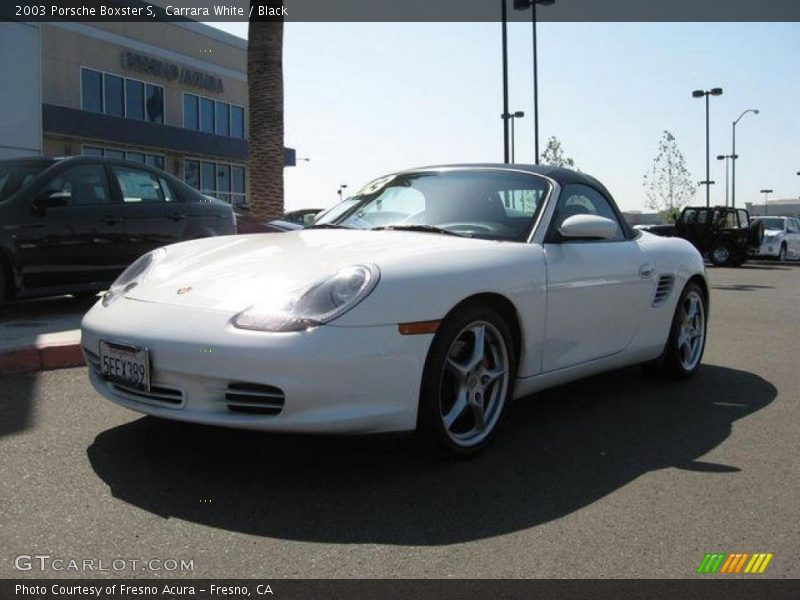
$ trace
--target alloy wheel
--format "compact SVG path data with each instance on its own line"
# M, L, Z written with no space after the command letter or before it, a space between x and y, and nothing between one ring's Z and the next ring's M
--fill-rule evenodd
M677 339L678 354L682 367L687 371L694 369L701 357L705 339L705 314L703 300L697 291L692 291L682 299L680 311L680 327Z
M470 447L481 443L493 431L503 410L509 384L509 352L503 337L495 326L485 321L475 321L465 326L455 338L448 351L443 370L439 398L440 417L445 431L452 442L462 447Z

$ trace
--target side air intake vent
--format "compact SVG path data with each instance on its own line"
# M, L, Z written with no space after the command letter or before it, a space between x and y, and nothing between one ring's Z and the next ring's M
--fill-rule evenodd
M281 389L273 386L251 383L230 383L225 394L225 402L229 411L263 415L277 415L283 410L285 395Z
M659 277L652 305L655 307L662 305L669 297L674 286L674 275L663 275Z

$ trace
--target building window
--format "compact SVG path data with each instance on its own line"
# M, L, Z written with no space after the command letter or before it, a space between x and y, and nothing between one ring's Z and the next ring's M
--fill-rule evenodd
M145 164L146 158L144 153L134 152L126 152L126 160L143 163Z
M150 84L146 84L145 88L146 106L146 115L148 121L156 123L164 123L164 89L160 86Z
M231 119L230 136L243 139L245 137L244 118L244 108L239 106L235 106L231 105Z
M214 163L204 162L201 165L201 185L200 189L204 194L214 195L216 192L216 168Z
M229 164L217 164L217 184L216 188L217 192L217 197L225 202L230 203L230 194L231 169Z
M98 156L100 157L104 156L104 150L102 147L84 146L82 148L82 155L87 156Z
M125 153L123 150L110 148L106 148L105 152L105 156L109 158L124 160L125 158Z
M105 73L81 67L81 104L83 110L107 114L113 116L142 120L164 124L164 86L142 82L137 80L124 78L110 73Z
M246 204L245 188L245 167L234 165L231 168L231 203L234 205L242 205Z
M217 135L228 136L230 131L229 122L229 104L222 102L216 102L215 115L215 121L216 127L215 131Z
M238 106L189 93L185 93L183 102L184 110L183 120L184 128L224 136L234 137L242 139L245 137L244 130L244 107Z
M124 86L124 82L123 78L114 75L104 74L104 93L105 99L104 112L109 115L121 117L125 117Z
M183 124L184 128L197 131L199 127L199 107L198 103L199 99L196 95L184 93L183 98L184 109L183 110Z
M103 113L103 96L102 73L84 68L81 72L82 109L88 111Z
M130 79L126 79L125 83L126 97L126 114L127 118L139 120L144 120L145 116L144 87L144 83L140 81Z
M184 180L187 184L196 189L200 190L200 162L195 160L185 160L184 165Z
M244 166L236 164L200 161L195 159L184 159L184 179L187 184L199 190L204 194L238 206L246 205L246 171Z
M214 133L214 104L213 100L206 98L200 98L200 130L207 133Z
M152 167L159 169L163 171L165 167L165 159L163 155L159 155L147 154L146 160L146 164Z

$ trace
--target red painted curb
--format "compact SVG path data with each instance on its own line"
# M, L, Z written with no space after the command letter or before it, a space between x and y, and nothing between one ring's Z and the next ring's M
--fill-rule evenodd
M32 346L0 351L0 376L21 373L35 372L41 370L46 370L81 366L85 364L79 343L64 344L38 347Z

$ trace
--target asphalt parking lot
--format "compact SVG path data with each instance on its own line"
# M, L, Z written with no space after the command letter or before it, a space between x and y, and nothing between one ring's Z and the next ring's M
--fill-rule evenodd
M280 437L165 422L133 413L104 401L91 390L82 368L0 378L0 577L61 577L94 574L14 570L14 558L21 554L43 554L69 559L192 559L194 568L187 577L425 577L448 578L538 577L691 577L706 552L774 552L774 557L763 577L800 577L800 434L800 266L752 262L740 269L710 269L712 301L709 341L702 371L690 382L666 383L646 379L635 367L555 389L519 402L495 446L475 460L458 463L436 462L409 440ZM156 577L164 572L122 572L113 575Z

